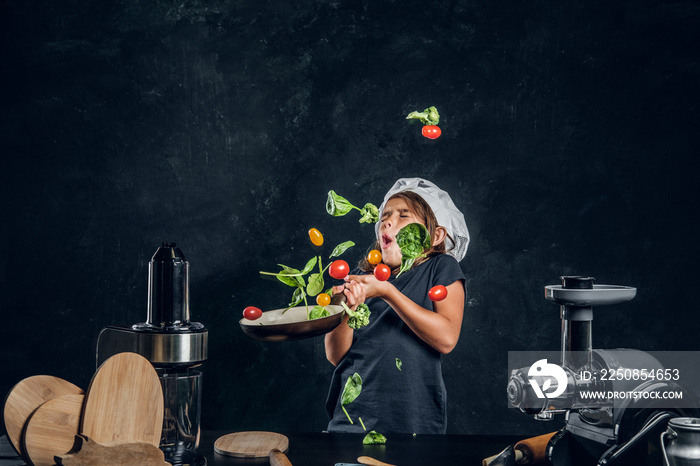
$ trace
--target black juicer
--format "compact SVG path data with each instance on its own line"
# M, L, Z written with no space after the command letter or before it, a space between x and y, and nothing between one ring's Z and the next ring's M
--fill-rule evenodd
M636 288L607 285L595 285L592 277L562 277L562 286L545 286L545 298L560 305L562 324L561 366L566 388L563 392L555 397L538 397L538 386L535 365L513 370L507 388L510 405L541 420L551 419L554 413L564 413L566 425L553 436L547 447L546 458L552 466L628 465L640 466L663 465L659 435L666 429L669 419L677 417L697 417L699 413L686 390L682 400L674 400L674 408L668 408L669 400L658 400L656 393L684 390L670 377L639 377L641 368L648 374L668 374L658 360L650 354L633 349L592 350L591 325L593 317L592 306L613 304L631 300L636 294ZM593 400L581 394L595 392L607 393L637 393L644 396ZM552 393L558 382L543 385ZM636 369L637 377L626 377Z
M160 447L165 455L165 460L174 465L206 465L206 458L196 452L200 437L201 372L194 369L207 359L208 331L201 323L190 321L189 298L189 264L175 243L163 243L149 262L149 280L147 321L127 327L109 326L100 331L97 342L97 367L112 355L124 352L132 352L142 355L152 363L159 376L164 393L164 422Z

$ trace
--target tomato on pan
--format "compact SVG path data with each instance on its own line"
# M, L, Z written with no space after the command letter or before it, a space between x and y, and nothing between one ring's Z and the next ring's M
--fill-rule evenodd
M248 320L255 320L261 317L262 315L262 311L258 308L253 306L249 306L244 309L243 314L244 318Z

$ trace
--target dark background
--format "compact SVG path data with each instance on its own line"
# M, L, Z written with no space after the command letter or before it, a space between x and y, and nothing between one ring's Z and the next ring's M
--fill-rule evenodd
M95 337L104 325L130 325L146 319L148 261L163 240L176 242L191 263L191 316L210 330L210 358L204 365L203 429L319 431L326 427L324 403L331 370L320 338L286 343L263 343L243 336L238 324L243 307L282 308L289 301L289 289L257 274L281 263L299 267L314 254L307 237L309 227L320 228L329 246L351 239L359 245L346 254L353 264L373 241L373 227L357 223L357 214L335 219L325 214L325 194L332 188L355 204L378 203L398 177L422 176L448 191L466 216L473 240L462 266L469 282L461 342L444 360L450 433L541 433L553 430L562 422L540 423L506 406L507 351L559 349L559 309L544 299L543 288L566 274L593 275L601 283L638 287L635 300L595 311L593 347L665 351L697 349L698 171L700 3L693 1L602 0L548 1L268 1L6 0L1 3L2 58L0 275L1 359L0 393L30 375L51 374L87 388L94 368ZM420 123L404 120L407 113L433 105L440 110L443 136L433 142L420 136Z

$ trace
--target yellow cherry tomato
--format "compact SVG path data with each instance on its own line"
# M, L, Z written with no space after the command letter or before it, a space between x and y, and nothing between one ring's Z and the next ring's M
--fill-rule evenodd
M368 253L367 260L368 262L373 265L379 264L382 260L382 255L380 251L378 250L372 250Z
M308 232L311 242L316 246L320 246L323 244L324 240L323 236L318 229L314 228L311 228Z
M326 306L330 304L331 298L327 293L320 293L316 298L316 303L320 306Z

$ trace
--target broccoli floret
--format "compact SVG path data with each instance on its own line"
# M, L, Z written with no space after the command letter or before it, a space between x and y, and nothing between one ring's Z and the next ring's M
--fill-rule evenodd
M405 119L418 119L425 125L439 125L439 114L435 106L433 106L426 109L422 112L411 112Z
M358 221L361 223L369 223L373 224L377 222L379 218L379 212L378 207L371 203L367 203L361 210L361 219Z
M371 313L368 306L364 303L359 304L354 311L343 302L342 301L342 305L350 317L348 320L347 324L350 328L354 329L358 329L365 326L369 323L369 317Z

